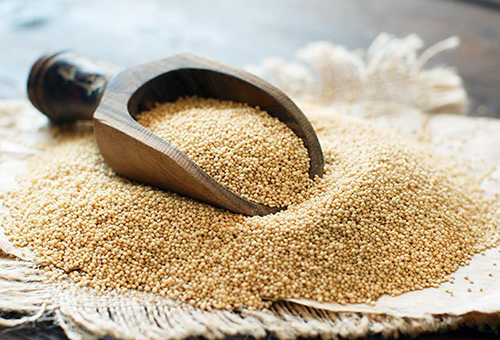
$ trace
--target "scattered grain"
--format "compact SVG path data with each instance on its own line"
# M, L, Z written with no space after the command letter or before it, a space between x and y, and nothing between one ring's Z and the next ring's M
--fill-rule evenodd
M284 207L296 202L300 194L313 183L308 174L310 158L302 140L282 122L259 109L248 106L247 104L194 97L186 97L171 103L159 104L152 110L139 114L136 118L138 122L179 149L199 165L218 182L244 198L273 207Z
M59 143L36 158L27 177L22 180L19 187L6 195L5 203L13 216L4 222L5 231L16 246L30 248L37 256L37 261L47 267L48 278L52 280L70 279L101 292L113 290L123 293L135 290L151 292L203 308L237 309L242 307L257 308L267 306L271 300L300 298L347 303L373 302L383 294L398 295L412 290L438 286L474 255L498 243L497 225L491 202L484 199L476 181L439 157L359 121L345 117L329 117L315 123L326 157L325 175L293 201L288 209L272 215L251 217L234 214L199 202L118 177L105 164L90 134L61 138Z

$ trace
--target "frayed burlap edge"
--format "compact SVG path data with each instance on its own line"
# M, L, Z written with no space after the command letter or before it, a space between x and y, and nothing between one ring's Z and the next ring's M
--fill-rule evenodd
M157 300L148 303L148 294L140 294L135 297L110 295L98 296L87 290L80 290L69 284L51 284L43 283L39 272L32 263L10 259L0 259L0 309L27 314L19 319L0 319L0 327L16 327L39 320L50 318L60 325L70 339L88 339L97 338L107 335L122 339L176 339L194 336L203 336L209 339L220 338L230 335L243 334L259 338L271 333L280 338L289 339L301 336L320 336L326 338L335 338L339 337L356 338L372 334L395 337L401 334L416 335L424 332L454 329L463 324L487 327L500 323L500 316L475 313L458 316L441 315L418 318L404 318L385 315L350 313L335 313L306 307L286 302L275 303L269 310L243 310L236 312L221 311L207 312L188 306L180 306L168 300Z
M317 106L323 106L369 102L390 103L427 112L463 113L467 104L467 96L461 79L452 68L442 66L425 69L424 67L431 58L443 51L456 48L459 44L459 37L452 37L442 41L419 53L424 44L421 38L414 34L400 39L386 33L381 33L367 50L348 51L345 47L325 42L314 42L297 51L292 61L285 61L279 58L269 58L258 66L248 66L247 70L268 79L294 98L313 103Z
M267 310L218 311L208 312L143 293L127 296L110 294L98 296L91 290L79 288L69 282L43 283L43 275L34 262L0 256L0 310L22 313L23 317L16 319L0 319L0 327L19 327L40 320L50 319L60 325L70 339L92 339L107 335L125 339L179 339L194 336L203 336L209 339L241 334L262 338L270 333L284 339L311 336L357 338L372 334L395 337L401 334L416 335L424 332L453 329L464 324L484 327L500 324L500 315L473 313L458 316L446 315L430 315L419 318L408 318L377 314L339 313L316 309L287 302L276 302ZM457 46L458 38L451 38L437 44L418 55L417 50L424 45L418 36L413 35L400 39L382 33L367 51L351 52L342 47L320 42L311 44L297 53L296 61L286 63L277 59L269 59L261 67L249 69L272 81L296 99L324 107L369 101L396 104L427 112L462 113L466 104L466 95L460 78L451 70L446 68L422 69L427 60L441 51Z

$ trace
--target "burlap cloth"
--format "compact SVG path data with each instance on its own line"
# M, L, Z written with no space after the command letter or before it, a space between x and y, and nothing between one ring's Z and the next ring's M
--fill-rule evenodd
M51 318L73 339L90 339L110 335L117 338L136 339L160 339L202 336L209 338L221 338L227 335L244 334L262 337L271 332L282 338L294 338L299 336L358 337L373 333L393 336L453 328L463 324L497 327L500 323L500 247L473 258L470 265L457 270L455 284L446 283L440 287L407 293L397 297L384 296L373 306L327 304L301 300L277 302L269 309L256 311L244 309L236 312L220 311L208 312L141 293L134 297L113 295L99 296L68 283L48 284L43 282L29 251L12 248L0 229L0 292L0 310L22 312L27 316L17 319L0 319L0 327L18 326L41 319ZM438 152L453 156L481 178L483 186L488 196L500 191L500 120L460 116L466 105L466 95L461 80L453 70L443 67L424 69L426 62L436 54L458 46L458 38L450 38L419 53L424 43L415 35L400 39L382 33L367 50L353 51L325 42L312 43L297 52L293 61L285 62L279 59L270 59L249 70L266 78L281 88L293 98L313 122L329 115L348 114L401 133L422 143L428 143ZM25 101L2 101L0 105L0 190L7 190L15 185L14 177L25 169L27 157L37 152L36 146L52 138L46 120ZM465 280L464 275L474 281L474 286ZM455 292L453 297L446 293L447 288Z

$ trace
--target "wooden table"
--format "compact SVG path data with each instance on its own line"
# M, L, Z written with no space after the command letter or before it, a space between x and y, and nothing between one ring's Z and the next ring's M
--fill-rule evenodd
M417 32L429 45L457 34L463 43L456 52L443 54L433 60L433 64L444 63L456 68L463 78L471 100L468 113L472 115L484 115L500 118L500 0L461 1L445 0L385 0L381 1L359 0L254 0L250 1L218 0L209 1L197 0L174 1L170 0L90 0L82 1L60 0L31 1L27 0L2 0L0 6L0 98L20 98L25 96L25 84L29 67L40 54L49 49L75 49L97 59L109 61L125 67L165 57L181 51L192 50L237 66L256 64L268 56L292 57L294 51L311 41L326 40L354 48L366 47L381 31L401 36ZM49 323L39 324L25 330L0 330L0 338L17 339L64 339L62 331ZM489 339L494 335L467 330L443 335L429 334L426 339L444 338Z

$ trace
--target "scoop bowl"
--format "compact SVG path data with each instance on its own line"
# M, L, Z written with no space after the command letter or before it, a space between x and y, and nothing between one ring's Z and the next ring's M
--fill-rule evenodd
M246 103L252 106L258 106L287 125L304 143L310 159L309 177L313 178L323 174L323 155L317 136L309 121L296 105L280 90L263 80L242 70L190 53L185 53L125 70L111 77L96 64L80 55L70 52L46 54L33 65L28 82L28 95L34 106L56 123L69 122L81 119L93 119L94 133L99 148L107 164L117 173L130 179L199 200L233 212L248 215L266 215L280 210L251 201L239 196L219 183L182 152L138 123L134 118L137 114L153 108L157 103L172 102L183 96L195 96Z

